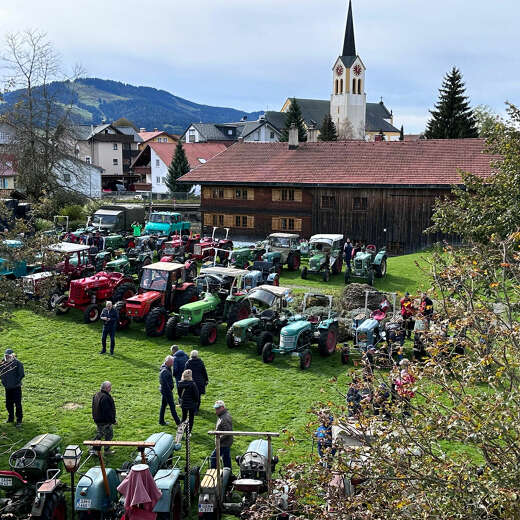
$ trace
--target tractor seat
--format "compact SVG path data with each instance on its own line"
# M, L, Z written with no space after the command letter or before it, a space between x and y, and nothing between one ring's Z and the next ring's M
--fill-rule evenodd
M260 319L265 320L272 320L275 316L276 312L272 309L266 309L259 315Z
M367 251L373 252L375 253L377 249L375 245L367 245L366 248Z
M307 321L313 324L317 324L320 320L319 316L315 315L310 315L307 319Z

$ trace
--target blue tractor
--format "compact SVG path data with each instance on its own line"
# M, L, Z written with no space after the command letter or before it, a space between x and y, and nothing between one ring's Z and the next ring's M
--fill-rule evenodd
M0 278L18 279L38 271L41 267L38 265L30 265L24 260L20 260L13 258L15 255L14 251L21 249L23 246L23 242L19 240L3 240L0 244ZM5 257L2 257L2 252Z

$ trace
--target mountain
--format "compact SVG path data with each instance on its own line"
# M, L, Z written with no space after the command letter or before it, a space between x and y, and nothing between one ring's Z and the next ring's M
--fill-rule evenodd
M82 78L72 82L56 82L52 84L52 90L58 103L68 105L72 99L74 103L73 115L75 122L83 124L100 124L103 120L111 122L123 117L133 122L137 127L149 130L157 128L174 133L182 133L191 122L212 122L221 123L238 121L244 116L255 121L262 112L249 113L233 109L198 104L176 96L166 91L149 87L137 86L114 81L95 78ZM17 90L4 95L4 100L8 105L16 101Z

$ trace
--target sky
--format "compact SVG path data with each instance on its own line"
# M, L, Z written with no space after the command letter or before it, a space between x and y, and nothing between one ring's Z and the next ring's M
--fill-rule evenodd
M332 67L342 48L346 19L348 0L197 0L193 1L91 0L76 2L61 0L25 0L21 2L0 2L0 41L9 33L30 29L44 30L60 54L65 68L81 64L87 75L158 88L198 103L231 107L248 111L280 109L287 97L329 99L332 87ZM353 8L357 51L367 68L366 85L367 101L376 102L382 98L395 115L394 125L404 125L406 134L423 131L445 73L456 65L463 74L472 105L486 105L503 114L505 100L520 105L520 39L517 34L517 22L520 18L520 2L516 0L369 0L353 0Z

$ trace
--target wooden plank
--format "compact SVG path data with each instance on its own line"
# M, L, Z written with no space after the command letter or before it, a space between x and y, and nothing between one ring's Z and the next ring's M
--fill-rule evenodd
M154 442L125 441L115 441L93 440L87 440L82 443L85 445L97 447L101 447L108 446L110 447L115 446L140 447L146 448L149 447L154 447L156 443Z
M239 431L208 431L208 434L213 435L217 435L221 436L222 435L245 436L262 436L279 437L281 433L269 432L259 432Z

